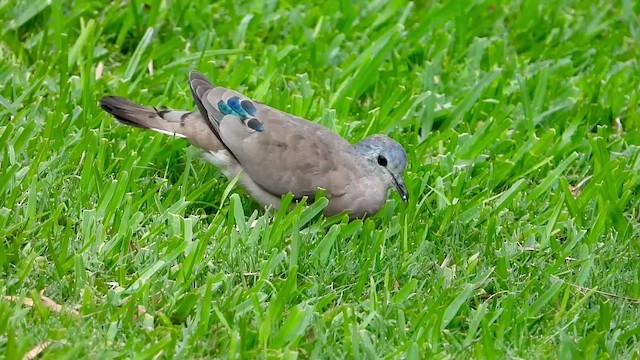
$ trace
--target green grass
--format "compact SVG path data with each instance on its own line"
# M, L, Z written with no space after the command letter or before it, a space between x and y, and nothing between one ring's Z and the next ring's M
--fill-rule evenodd
M631 0L611 1L346 1L303 3L288 1L222 2L214 4L199 0L109 2L93 1L0 0L0 358L16 359L43 342L42 358L436 358L640 358L640 335L640 3ZM207 164L184 141L119 125L98 108L99 97L114 93L148 105L194 109L186 78L189 70L198 69L211 79L281 109L327 125L354 142L372 133L387 133L405 146L410 160L406 175L411 201L406 205L394 194L379 215L361 222L320 216L321 203L287 212L267 213ZM57 312L40 293L63 307Z

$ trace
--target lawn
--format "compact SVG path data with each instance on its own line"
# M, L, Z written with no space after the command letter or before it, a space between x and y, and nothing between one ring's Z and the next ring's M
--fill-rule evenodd
M563 358L640 358L640 3L632 0L486 1L244 1L210 3L202 0L93 1L0 0L0 358L197 358ZM219 83L270 105L328 126L353 142L375 133L386 133L404 145L410 161L405 176L411 197L406 205L395 192L377 215L363 221L321 216L322 201L287 212L266 211L204 161L186 141L118 124L98 107L98 98L112 93L155 107L195 109L186 79L193 68Z

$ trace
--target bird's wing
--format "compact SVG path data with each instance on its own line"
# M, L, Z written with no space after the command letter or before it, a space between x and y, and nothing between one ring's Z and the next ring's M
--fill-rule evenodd
M366 172L360 165L365 159L356 154L349 143L337 134L322 126L275 109L255 101L235 91L213 85L200 73L193 71L190 75L190 84L193 95L198 107L211 129L222 143L237 160L256 183L270 193L278 196L291 192L298 198L304 196L313 196L319 187L325 189L329 197L342 195L350 184L358 181L359 177L366 176Z

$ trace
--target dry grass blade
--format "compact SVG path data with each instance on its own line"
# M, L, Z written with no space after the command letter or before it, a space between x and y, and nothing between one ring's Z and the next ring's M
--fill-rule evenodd
M573 186L570 186L569 189L574 197L578 197L582 191L582 190L589 180L591 180L592 176L587 176L587 177L580 181L577 185Z
M53 342L52 340L47 340L39 344L30 350L24 355L23 360L30 360L34 359L40 355L44 350L50 346Z
M64 310L71 314L76 315L79 313L75 310L71 309L65 309L50 298L49 298L42 293L40 293L40 299L44 306L55 312L61 312ZM34 303L33 299L27 297L21 298L23 297L11 296L4 296L3 299L9 301L20 302L25 305L29 307L33 307Z
M596 288L589 288L581 286L574 284L568 284L572 287L576 289L582 293L585 294L592 292L599 295L614 299L622 300L626 302L636 304L640 304L640 298L634 298L616 294L595 289Z

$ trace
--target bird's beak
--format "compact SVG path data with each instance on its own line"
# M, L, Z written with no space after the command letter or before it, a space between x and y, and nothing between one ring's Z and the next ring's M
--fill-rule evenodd
M393 174L392 173L393 182L394 180L394 185L396 189L399 193L403 200L403 201L407 202L409 198L409 196L404 180L401 176L397 177Z

